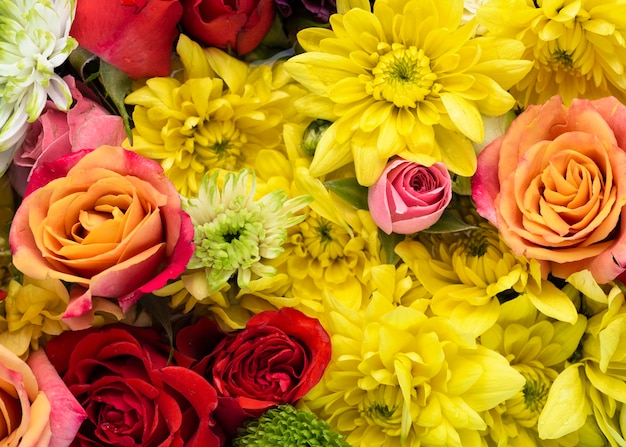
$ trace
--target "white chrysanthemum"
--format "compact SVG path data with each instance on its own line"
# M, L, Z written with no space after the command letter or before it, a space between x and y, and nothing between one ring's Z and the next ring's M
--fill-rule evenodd
M199 188L198 197L183 198L183 209L190 215L194 228L195 252L187 265L188 269L203 271L202 275L206 274L207 294L215 293L225 285L236 274L237 284L241 289L247 287L252 279L275 274L275 268L265 262L277 257L282 251L288 236L287 229L303 220L304 216L293 214L311 201L310 196L299 196L288 200L288 194L281 190L275 190L256 200L256 177L254 171L243 169L237 173L226 172L222 188L219 184L219 170L210 176L206 173Z
M41 113L49 97L59 109L66 110L71 106L72 99L69 88L55 70L66 60L70 53L78 44L69 34L76 6L76 0L0 0L0 152L15 148L23 139L29 122L35 121Z

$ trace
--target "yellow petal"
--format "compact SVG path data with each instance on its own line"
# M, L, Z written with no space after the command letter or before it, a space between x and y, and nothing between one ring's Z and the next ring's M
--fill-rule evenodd
M545 405L539 417L537 426L540 439L556 439L578 430L584 425L589 409L589 404L586 398L579 371L580 363L568 367L559 374L551 386Z
M210 77L215 76L200 45L183 34L180 34L176 49L177 52L185 69L187 79Z
M540 287L533 284L528 284L526 289L528 297L539 311L547 315L560 321L564 321L573 324L578 320L578 313L576 308L570 298L561 290L549 281L543 280Z
M484 129L481 114L474 103L466 100L458 95L452 93L442 92L440 96L450 118L456 127L466 136L476 142L482 142L484 135Z

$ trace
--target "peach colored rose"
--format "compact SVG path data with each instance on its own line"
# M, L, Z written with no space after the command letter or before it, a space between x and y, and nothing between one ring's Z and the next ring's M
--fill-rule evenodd
M388 164L377 182L368 189L368 204L371 216L379 228L386 233L411 234L425 229L433 225L440 218L452 197L451 179L444 163L436 163L428 167L397 157Z
M626 269L626 179L623 175L626 169L626 107L612 97L592 101L579 99L573 101L570 107L566 107L559 97L554 97L542 105L528 107L511 125L506 134L488 145L478 157L478 169L473 179L472 194L479 213L497 226L506 242L516 254L540 260L544 277L549 273L562 279L581 269L589 269L599 283L604 283L614 279Z
M42 163L52 161L71 152L103 145L120 145L126 137L122 117L111 114L96 101L89 89L82 84L77 82L70 75L63 78L70 88L73 100L73 105L69 111L62 111L57 108L52 101L48 101L41 115L30 127L24 141L15 154L13 164L10 171L11 182L20 195L24 195L32 170Z
M27 364L4 346L0 345L0 387L3 391L0 395L0 444L9 447L64 447L69 446L82 422L86 418L86 414L52 366L43 351L32 352Z
M180 208L180 197L158 163L116 146L102 146L96 149L70 154L50 163L46 163L34 171L25 198L15 214L9 237L15 267L26 275L37 279L56 278L83 288L83 293L72 295L64 318L80 316L91 309L91 297L117 298L124 312L144 294L164 286L168 280L181 274L193 252L193 228L189 216Z

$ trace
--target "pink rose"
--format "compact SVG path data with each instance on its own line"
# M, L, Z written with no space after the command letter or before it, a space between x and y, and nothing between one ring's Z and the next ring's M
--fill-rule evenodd
M495 140L482 151L478 158L478 169L472 181L472 195L480 214L497 226L504 240L515 254L540 261L544 278L550 273L559 278L565 278L578 271L588 268L598 282L605 283L614 279L626 270L626 181L623 175L626 170L626 107L612 96L594 101L574 99L569 107L565 106L560 97L555 96L543 104L530 106L512 122L505 135Z
M10 231L9 240L15 267L26 275L36 279L55 278L82 288L82 293L72 293L64 318L70 318L85 314L92 306L91 297L116 298L124 312L143 295L164 286L168 280L178 277L184 270L193 252L193 228L190 217L182 210L179 194L158 163L120 147L102 146L96 149L73 153L43 165L34 171L24 199L15 214Z
M374 221L382 231L388 234L393 232L401 234L411 234L425 229L437 222L452 198L451 178L447 169L443 163L438 162L428 167L400 158L396 158L389 163L376 183L369 188L368 195L368 203L370 212Z
M120 145L126 137L123 122L120 116L112 115L93 98L90 90L70 76L65 76L64 80L69 86L74 102L71 109L66 112L59 110L52 101L48 101L41 115L30 127L23 143L15 154L13 164L10 173L12 184L20 195L24 195L32 170L44 162L54 161L64 155L84 149L98 147L102 145Z
M65 447L69 446L87 415L54 369L43 351L34 351L26 363L4 346L0 344L0 381L2 388L0 395L0 444L7 446L34 447L44 446L53 447Z
M173 43L178 35L177 26L182 14L182 7L178 0L79 0L77 4L75 17L69 34L78 41L79 45L93 53L105 61L121 70L134 79L145 77L167 76L170 72Z

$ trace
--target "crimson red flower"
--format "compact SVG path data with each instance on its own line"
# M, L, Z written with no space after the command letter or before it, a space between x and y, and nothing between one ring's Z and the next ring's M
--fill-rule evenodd
M168 363L169 346L161 341L160 336L156 330L122 325L111 325L103 328L64 333L48 342L46 346L47 355L69 389L87 412L88 417L81 427L73 445L81 447L106 446L151 446L219 447L224 440L216 431L212 412L217 407L217 396L215 390L203 377L184 366L177 365L176 354L172 363Z
M293 404L311 390L320 380L331 358L330 338L317 319L311 318L294 309L284 308L277 311L266 311L253 316L248 322L245 329L235 333L225 334L209 355L197 363L192 369L204 375L216 388L219 402L216 415L226 432L230 434L247 418L260 416L264 411L278 404ZM181 331L177 340L177 345L185 344L184 354L199 357L202 348L190 341L198 338L198 330L204 330L208 335L203 340L216 339L215 327L207 320L203 320L194 327Z
M239 0L235 2L227 0L182 0L183 12L181 23L184 30L188 35L198 42L208 46L215 46L225 49L229 48L240 55L247 54L256 48L271 28L275 15L275 7L274 0Z
M139 1L125 0L79 0L77 4L75 17L69 34L76 39L80 46L88 50L110 64L120 69L132 78L167 76L170 72L170 61L174 41L178 35L177 26L182 14L182 6L178 0L143 0Z

